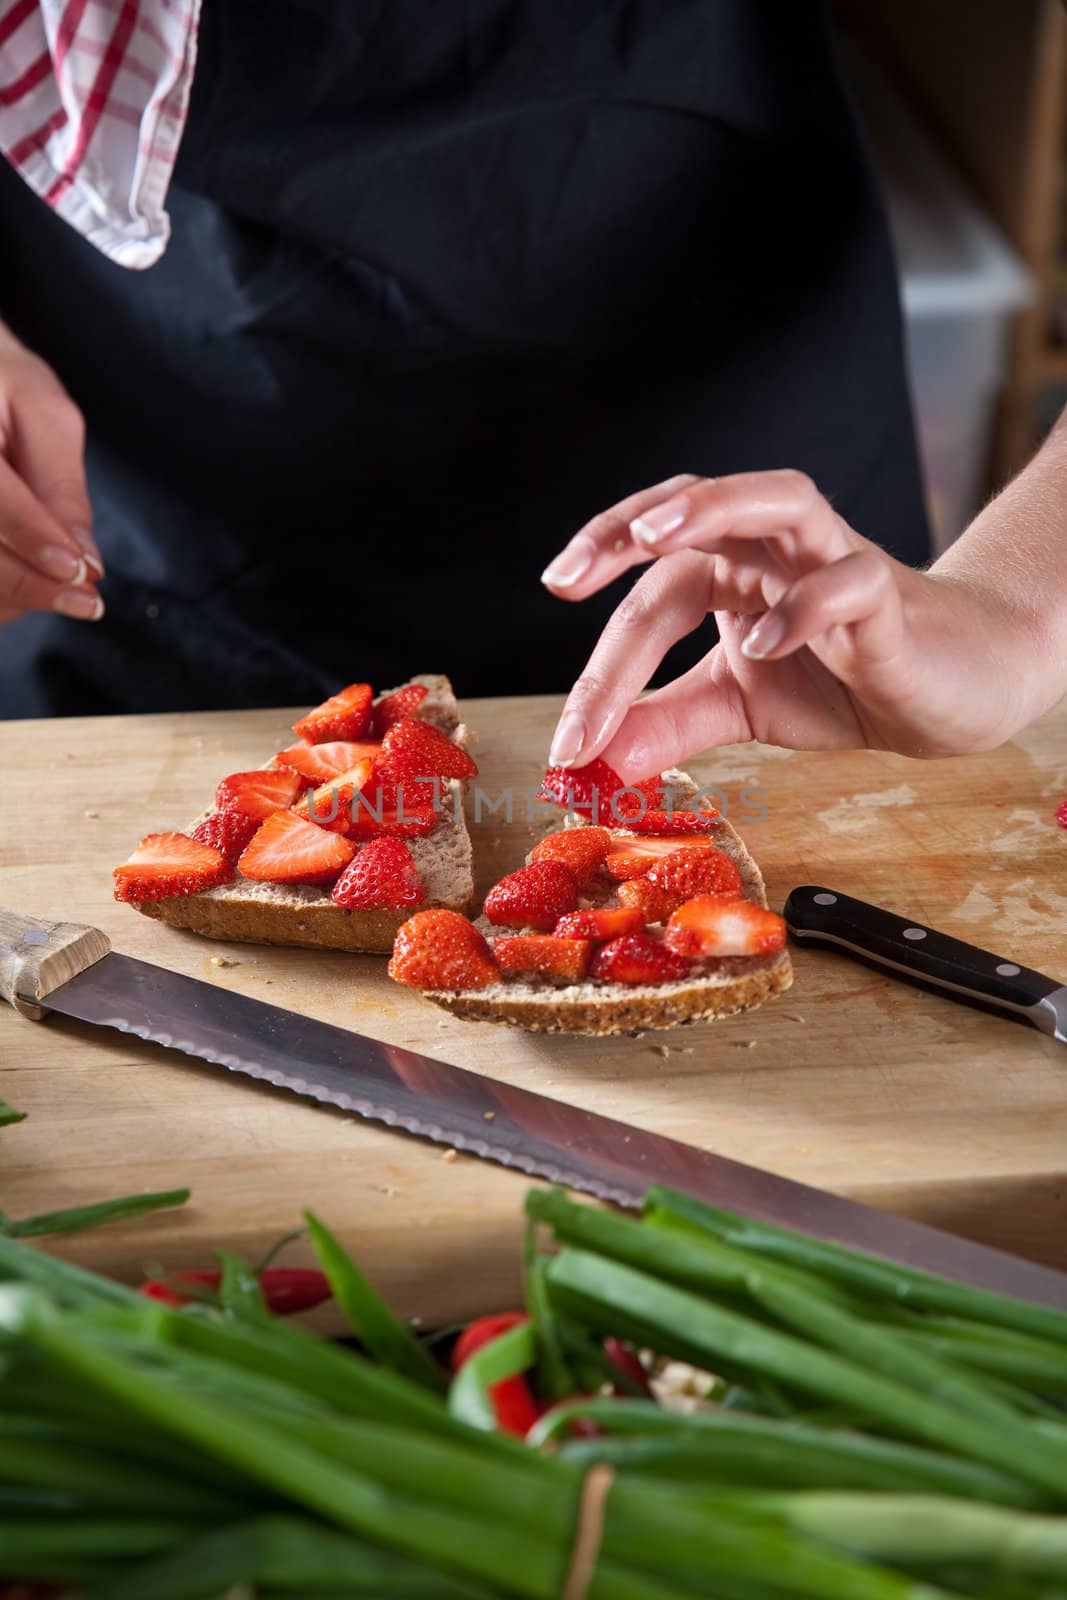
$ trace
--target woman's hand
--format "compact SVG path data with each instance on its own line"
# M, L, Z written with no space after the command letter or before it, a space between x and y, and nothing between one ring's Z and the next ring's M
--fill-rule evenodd
M1067 548L1063 540L1067 447L1059 443L1059 527L1054 535L1019 534L1036 493L1017 495L1025 473L934 569L925 573L904 567L850 528L802 473L787 470L712 479L684 476L632 496L584 526L548 568L542 580L560 599L583 600L632 566L653 562L616 610L567 701L552 743L550 762L575 767L601 755L625 780L646 777L701 749L753 739L800 749L870 747L929 757L994 747L1050 706L1067 687ZM668 649L710 614L715 613L721 640L695 668L637 701ZM1046 555L1052 594L1047 619L1019 572L1018 546L1028 540Z
M95 586L104 568L91 533L91 514L83 467L84 425L80 412L49 367L32 355L0 324L0 624L12 621L28 610L45 610L88 621L98 620L105 608Z

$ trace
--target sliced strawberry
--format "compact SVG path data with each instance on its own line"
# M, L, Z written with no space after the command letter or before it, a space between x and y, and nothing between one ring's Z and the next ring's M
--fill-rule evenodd
M603 980L627 984L652 984L677 980L685 976L689 966L685 959L667 947L663 941L645 933L630 933L605 944L597 951L592 964L592 976Z
M311 784L318 786L348 771L360 760L377 756L380 750L380 741L334 741L313 745L301 741L278 753L275 758L275 764L295 772Z
M239 859L238 870L245 878L272 882L324 885L332 883L353 857L356 847L348 840L286 811L274 814L263 823Z
M260 820L233 809L215 810L191 831L192 838L220 852L230 863L235 865L239 857L260 825Z
M573 873L559 861L541 860L530 864L505 877L485 896L484 915L494 924L519 928L534 928L543 932L552 932L561 916L576 909L579 896L578 885Z
M616 908L577 910L562 917L555 928L556 936L571 939L584 939L602 941L615 938L628 933L642 930L646 920L640 910L624 907Z
M634 816L627 820L627 827L640 834L664 837L675 835L703 834L714 830L719 820L719 813L713 809L699 811L650 809L642 816Z
M581 768L551 768L546 773L541 788L542 797L588 818L594 823L606 825L620 824L628 818L662 806L663 796L663 781L659 776L626 786L616 772L598 758Z
M232 866L219 850L181 833L171 832L147 835L126 862L113 870L114 892L116 900L131 902L148 901L178 896L193 895L233 878Z
M587 888L599 871L611 846L611 836L606 828L590 826L565 829L547 835L533 850L531 860L538 861L547 859L560 861L572 871L581 888Z
M741 896L742 890L740 874L735 864L727 855L715 848L695 851L689 848L682 848L661 858L653 864L647 875L653 886L672 896L677 906L698 895Z
M393 838L378 838L363 846L343 872L332 890L332 899L347 910L356 908L402 910L411 909L425 902L426 894L409 847L402 840Z
M350 770L343 772L304 796L292 809L297 815L337 833L348 833L358 807L357 798L370 781L375 768L374 758L365 758L356 763Z
M591 947L588 939L537 934L501 938L494 941L493 952L500 970L507 974L523 974L534 973L559 978L572 983L581 979L587 974Z
M363 840L385 836L401 839L425 838L435 829L440 815L433 805L409 807L406 803L401 811L367 803L368 799L366 792L354 808L352 825L346 829L348 838Z
M422 989L452 989L483 988L497 981L500 975L486 940L468 919L453 910L434 909L417 913L403 924L397 933L388 969L390 977L403 984Z
M294 724L294 732L301 738L313 744L339 740L359 740L370 728L373 693L370 684L358 683L348 686L318 706Z
M287 809L294 804L305 786L303 780L294 772L287 769L257 769L232 774L221 781L216 792L216 804L219 809L231 809L261 821L278 811Z
M390 726L409 716L415 716L429 691L425 685L409 684L383 697L374 704L372 716L372 731L375 737L380 739Z
M665 921L676 907L676 902L672 896L657 888L645 877L638 877L618 884L617 897L622 905L640 912L646 924Z
M701 850L713 848L711 839L701 834L682 840L676 838L636 837L629 834L614 833L612 837L612 848L605 860L606 870L614 877L622 880L646 875L658 859L681 850Z
M412 716L405 716L388 728L383 738L380 765L382 772L395 781L432 779L436 777L464 780L477 776L479 770L470 755L439 729Z
M713 895L701 895L686 902L671 914L664 937L669 948L682 956L699 957L752 956L773 953L785 947L786 926L782 918L771 911L743 899L726 899Z
M1067 829L1067 800L1065 800L1055 813L1055 819L1060 827Z

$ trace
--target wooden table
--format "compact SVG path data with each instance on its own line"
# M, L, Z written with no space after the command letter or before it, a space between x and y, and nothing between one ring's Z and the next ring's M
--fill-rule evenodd
M15 909L101 925L119 950L684 1139L1067 1268L1067 1050L1031 1029L908 988L832 954L798 950L794 989L758 1013L673 1032L601 1041L542 1037L454 1020L387 980L381 958L214 944L159 926L111 900L110 869L146 831L188 823L225 772L251 766L287 742L288 714L270 711L5 724L0 731L7 825L0 850L0 902ZM149 1263L201 1265L214 1243L256 1254L311 1206L334 1225L400 1311L437 1321L504 1304L516 1295L522 1177L326 1110L110 1032L56 1020L35 1025L0 1007L0 1094L30 1116L0 1133L0 1205L15 1216L149 1188L191 1185L188 1208L56 1243L68 1257L132 1279ZM764 868L773 905L796 883L828 883L1067 979L1067 835L1052 818L1067 789L1067 704L999 753L927 765L876 753L796 754L753 746L721 750L689 766L719 787ZM469 703L486 790L535 782L558 704L544 698ZM526 824L487 816L474 829L484 887L521 861L530 839ZM741 792L759 789L768 819L744 828Z

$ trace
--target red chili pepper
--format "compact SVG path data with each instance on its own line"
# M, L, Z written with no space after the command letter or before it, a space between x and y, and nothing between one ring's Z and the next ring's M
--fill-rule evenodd
M269 1310L278 1315L288 1315L314 1308L332 1297L332 1289L324 1273L318 1269L304 1268L265 1268L258 1280ZM167 1280L149 1280L141 1285L139 1292L149 1298L174 1306L185 1304L192 1296L182 1294L179 1286L183 1283L217 1289L221 1280L221 1271L217 1269L193 1269L176 1272Z
M543 1412L536 1401L525 1378L520 1374L488 1386L498 1429L523 1438ZM453 1349L452 1366L456 1372L480 1349L514 1327L530 1321L526 1313L512 1312L478 1318L461 1333Z

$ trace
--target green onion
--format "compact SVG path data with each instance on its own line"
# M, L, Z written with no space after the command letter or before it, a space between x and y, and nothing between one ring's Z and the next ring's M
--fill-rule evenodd
M0 1229L7 1237L20 1238L42 1235L69 1233L165 1208L180 1206L188 1200L190 1191L186 1188L171 1191L133 1195L56 1212L44 1213L18 1220L5 1218Z
M0 1097L0 1127L11 1125L26 1119L26 1113L17 1110Z
M410 1331L382 1302L356 1264L326 1227L310 1212L304 1213L314 1251L329 1281L335 1297L362 1343L383 1365L430 1389L443 1389L443 1377Z

